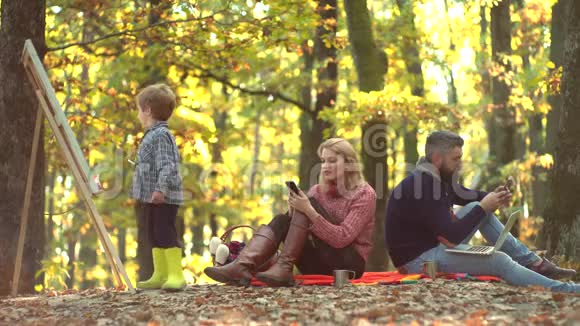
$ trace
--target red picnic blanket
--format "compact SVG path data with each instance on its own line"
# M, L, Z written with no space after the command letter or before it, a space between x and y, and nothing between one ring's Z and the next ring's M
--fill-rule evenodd
M428 276L423 274L401 274L396 271L391 271L389 272L365 272L361 278L352 280L351 283L357 285L397 284L415 283L418 280L422 278L428 278ZM299 285L332 285L334 281L333 276L325 275L297 275L293 277ZM498 282L502 279L492 276L474 276L463 273L438 273L436 277L451 280L471 280L493 282ZM253 278L251 284L255 286L264 286L265 284Z

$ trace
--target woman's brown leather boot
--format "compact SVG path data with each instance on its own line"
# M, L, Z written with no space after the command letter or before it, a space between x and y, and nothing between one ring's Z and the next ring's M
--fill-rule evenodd
M270 260L276 252L278 245L276 241L275 234L269 226L263 224L255 233L249 242L234 261L229 264L219 267L209 267L204 269L205 274L216 281L224 283L231 283L245 286L249 285L254 273L264 264Z
M291 224L286 237L284 241L284 245L281 253L276 263L269 269L265 272L257 273L256 278L270 286L294 286L293 267L297 262L301 256L305 241L309 231L308 227L310 223L309 219L304 214L296 213L292 219Z

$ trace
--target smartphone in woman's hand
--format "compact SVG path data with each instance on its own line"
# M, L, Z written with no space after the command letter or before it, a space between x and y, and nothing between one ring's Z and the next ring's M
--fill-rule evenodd
M297 195L301 194L300 193L300 190L294 181L286 181L285 183L288 188Z

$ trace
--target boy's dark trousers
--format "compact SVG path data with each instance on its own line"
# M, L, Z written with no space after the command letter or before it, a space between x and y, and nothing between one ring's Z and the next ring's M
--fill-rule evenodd
M146 241L154 248L166 248L181 247L176 230L176 219L179 206L171 204L154 204L142 202L139 202L138 217L140 221L142 221L145 228Z
M366 263L356 250L352 243L343 248L334 248L322 240L317 237L311 232L306 240L301 256L296 265L302 274L311 274L332 275L334 270L342 269L353 270L357 278L361 277L364 272ZM269 224L279 241L283 241L286 237L290 226L291 218L286 214L278 214ZM341 224L332 216L313 198L309 198L314 209L323 217L331 223L336 225Z

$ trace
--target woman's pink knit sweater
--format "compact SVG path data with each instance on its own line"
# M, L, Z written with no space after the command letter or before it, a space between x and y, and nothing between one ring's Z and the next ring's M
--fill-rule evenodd
M343 195L333 196L324 192L319 185L313 186L308 193L308 195L314 197L324 208L331 215L341 223L339 225L335 225L320 217L311 227L311 231L319 238L335 248L343 248L353 243L357 251L366 262L372 246L372 237L373 233L376 204L376 195L374 189L367 183L363 183L353 190Z

